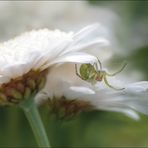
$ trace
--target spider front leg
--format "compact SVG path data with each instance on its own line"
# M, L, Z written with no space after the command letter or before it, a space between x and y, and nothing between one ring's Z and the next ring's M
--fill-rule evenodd
M121 68L122 69L120 69L116 72L112 74L106 73L107 76L114 76L123 71L124 67L125 68L127 64L126 62Z
M94 63L95 66L97 71L103 70L102 69L102 64L100 60L99 59L98 57L97 60L98 58L99 67L98 69L98 64L96 63ZM99 70L99 68L100 68L100 69Z
M106 85L111 88L115 90L122 90L126 88L116 88L110 84L109 83L106 77L106 75L104 75L103 79Z

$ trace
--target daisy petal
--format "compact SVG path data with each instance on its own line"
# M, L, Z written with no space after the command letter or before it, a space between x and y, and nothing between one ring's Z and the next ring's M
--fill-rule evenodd
M96 57L86 53L80 52L75 52L73 53L67 54L64 56L62 56L58 58L52 62L48 63L45 67L43 66L42 68L44 69L50 65L50 66L54 64L65 63L93 63L97 62L97 58Z
M129 109L135 111L140 112L144 114L148 115L148 82L147 81L139 82L138 82L127 85L127 87L122 91L113 93L107 97L107 93L105 98L101 100L98 100L98 108L108 110L113 110L117 108L119 108L116 110L120 111L120 109L129 110Z
M81 50L83 49L84 51L87 47L87 49L90 48L95 48L93 47L99 45L101 48L101 46L105 46L109 45L109 44L108 40L104 39L95 39L97 40L93 40L89 42L81 44L76 44L75 46L71 47L72 52L73 51L74 51L78 50L76 51Z
M19 64L15 64L7 66L6 66L2 69L1 70L1 74L8 77L13 78L19 77L20 76L26 73L31 69L29 65L32 65L28 63L29 64L23 63L21 64L20 62Z
M147 92L148 94L148 81L142 81L138 82L132 83L127 86L126 91L130 92L133 93L131 92L136 93L140 93Z
M95 46L93 45L100 47L104 46L108 46L109 45L109 41L104 37L106 33L104 28L100 25L96 23L97 24L90 25L84 28L77 33L73 35L73 41L68 47L62 54L69 53L69 52L73 52L84 49L85 51L85 49L90 47L91 46Z

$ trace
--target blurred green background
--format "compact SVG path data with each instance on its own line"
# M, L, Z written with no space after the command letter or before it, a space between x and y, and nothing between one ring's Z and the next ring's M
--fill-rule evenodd
M49 28L58 28L66 30L75 29L95 21L101 22L112 31L118 45L119 49L114 51L114 55L111 60L113 64L115 62L120 62L123 60L127 60L130 64L127 73L131 73L132 69L138 71L143 74L140 80L148 80L148 44L147 40L148 36L148 1L135 0L131 1L93 1L81 1L71 2L65 1L33 2L29 1L23 2L13 1L0 2L0 40L3 41L8 39L24 31L36 28L48 27ZM72 120L68 121L53 120L51 117L47 108L40 107L40 112L48 133L52 146L82 147L115 146L148 146L148 116L141 115L141 121L135 121L119 113L96 111L81 114ZM15 147L37 146L29 124L21 110L14 106L15 107L0 107L0 147L12 146Z

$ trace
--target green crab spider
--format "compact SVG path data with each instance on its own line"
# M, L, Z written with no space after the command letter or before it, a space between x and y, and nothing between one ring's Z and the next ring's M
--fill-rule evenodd
M81 64L79 71L79 74L78 71L76 63L75 65L76 75L81 78L81 79L90 83L93 85L95 85L99 80L99 82L104 81L105 84L109 87L115 90L122 90L126 88L116 88L109 83L107 79L107 76L110 76L111 77L116 75L122 71L123 71L123 70L127 64L125 63L117 72L110 74L108 73L104 70L102 70L102 65L99 59L98 58L99 67L98 69L98 64L96 63L92 64L94 65L90 64Z

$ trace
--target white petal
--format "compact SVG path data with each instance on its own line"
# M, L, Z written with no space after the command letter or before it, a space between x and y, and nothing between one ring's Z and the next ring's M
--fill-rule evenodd
M138 114L133 110L132 109L128 109L120 108L113 107L111 108L103 108L102 110L108 111L119 112L120 112L135 120L139 120L140 118Z
M78 63L92 63L97 62L97 58L96 57L86 53L80 52L75 52L73 53L67 54L64 56L60 57L53 62L54 64L57 63L71 62Z
M87 91L87 94L95 94L95 91L89 88L82 86L76 86L78 87L74 86L72 86L71 85L70 90L77 92L78 94L79 92L83 94L86 94Z
M71 47L71 51L85 50L86 49L90 48L91 51L91 48L96 48L93 46L95 46L99 45L100 47L109 45L109 41L105 39L103 39L99 38L101 39L91 40L89 42L81 44L76 44L75 46Z
M67 63L93 63L97 62L97 58L96 57L86 53L79 52L75 52L73 53L67 54L63 56L59 57L55 60L53 62L49 63L45 66L42 67L42 69L46 69L45 68L54 64Z
M77 42L84 38L85 37L90 35L91 33L96 31L97 29L101 34L104 30L104 29L100 24L96 23L85 27L78 32L79 33L74 34L73 39L75 39L75 42Z
M125 89L125 90L113 93L107 96L107 94L106 93L106 98L99 100L98 101L98 108L103 109L115 110L117 107L120 112L120 109L129 110L129 109L135 111L140 112L144 114L148 115L148 90L147 92L148 86L148 82L144 81L146 82L140 82L129 84Z
M132 83L127 86L126 91L130 92L133 93L131 92L138 94L136 93L140 93L147 92L148 94L148 81L139 81L141 82Z
M1 74L7 77L14 78L19 77L17 76L21 76L26 73L30 70L32 69L28 66L31 64L27 63L28 64L24 63L25 64L21 63L23 64L19 63L21 64L15 64L15 63L12 65L6 66L2 69L1 70Z
M58 42L56 46L51 49L53 50L48 50L42 53L39 53L41 54L37 56L36 63L34 63L34 67L35 69L39 68L44 69L48 67L49 66L51 65L49 63L53 61L60 56L60 53L64 50L68 43L69 42L71 42L71 40L66 40L66 41L59 43ZM40 68L43 67L44 67L45 66L45 68ZM43 64L44 66L42 66Z
M99 47L99 46L103 47L101 46L107 46L109 45L109 41L107 40L105 34L104 36L105 29L100 25L96 23L97 24L90 25L84 28L78 32L79 33L74 34L73 39L73 41L68 47L62 54L69 53L67 52L72 52L80 50L85 50L86 48L90 48L95 45Z

